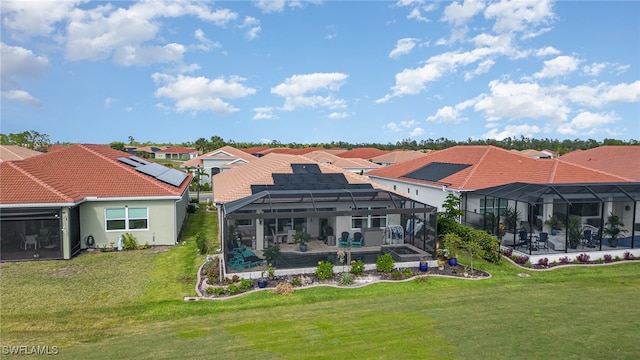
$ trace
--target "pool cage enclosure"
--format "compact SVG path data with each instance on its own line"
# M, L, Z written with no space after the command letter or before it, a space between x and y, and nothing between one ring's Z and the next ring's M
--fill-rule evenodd
M617 216L624 224L625 236L630 237L629 248L640 247L640 237L634 233L640 230L640 221L638 217L638 202L640 198L640 182L631 183L592 183L570 184L541 184L513 183L474 191L474 196L483 204L493 203L492 208L478 213L466 211L463 223L478 229L484 229L493 234L500 234L500 223L504 224L507 234L503 241L503 245L516 247L517 239L517 230L525 225L528 229L551 230L544 224L552 215L559 219L564 229L575 227L576 222L580 232L585 224L594 229L598 229L593 235L597 240L592 250L602 250L606 234L603 230L610 226L607 222L610 215ZM564 231L565 242L563 252L578 251L570 247L570 231ZM523 217L519 222L515 216L505 216L508 211L512 212L521 208ZM465 208L469 210L467 196ZM527 236L532 236L533 231L529 231ZM532 253L531 246L527 252ZM573 224L571 218L576 218Z
M363 186L363 188L299 190L268 190L258 191L247 197L219 206L222 220L220 224L222 251L225 255L225 261L229 258L228 250L235 245L229 229L236 231L241 227L249 231L253 249L263 250L266 246L265 238L272 236L266 225L279 224L281 219L294 219L291 223L295 231L309 232L313 238L321 238L325 235L320 228L323 221L331 228L334 236L339 236L343 231L354 232L368 230L357 227L366 224L369 229L379 226L380 238L386 225L404 225L418 222L422 224L418 231L405 232L403 242L410 244L428 253L433 257L435 253L436 229L437 223L436 208L401 195L392 191ZM369 246L365 238L365 246Z

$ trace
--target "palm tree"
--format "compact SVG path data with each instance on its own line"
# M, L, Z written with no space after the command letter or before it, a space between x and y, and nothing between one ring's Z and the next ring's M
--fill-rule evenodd
M606 226L603 230L604 234L609 236L609 243L611 247L617 247L618 239L620 235L626 233L627 230L621 228L624 227L624 224L620 218L620 216L616 215L611 212L606 221L605 226Z

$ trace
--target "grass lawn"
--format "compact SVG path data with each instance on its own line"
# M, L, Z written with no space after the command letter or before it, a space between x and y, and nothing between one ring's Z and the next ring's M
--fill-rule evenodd
M437 278L393 284L378 284L356 289L316 288L295 291L290 297L261 292L230 300L183 302L183 296L194 295L195 273L204 256L198 255L193 240L198 229L213 229L215 214L202 211L189 217L189 227L185 234L186 244L170 248L110 253L86 253L69 261L43 261L0 264L0 341L2 346L21 345L58 346L60 359L213 357L228 359L321 359L338 358L387 359L419 358L432 359L526 359L530 358L597 359L636 359L640 357L640 262L630 262L608 266L570 267L544 272L519 269L505 262L499 266L478 262L479 266L493 274L493 279L478 281ZM520 277L517 273L529 273L531 277ZM207 230L207 236L215 238L213 231Z

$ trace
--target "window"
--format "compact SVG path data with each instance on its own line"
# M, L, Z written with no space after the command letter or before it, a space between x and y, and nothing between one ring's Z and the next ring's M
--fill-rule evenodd
M354 228L367 228L368 226L368 217L365 215L355 215L353 216L352 217L352 223L351 227ZM369 208L359 208L356 210L366 210Z
M382 214L378 215L371 215L371 226L373 227L382 228L386 227L387 223L385 214ZM374 207L371 209L387 209L384 207Z
M251 219L239 219L237 220L236 221L236 226L252 226L253 224L253 220ZM237 213L248 214L254 213L253 211L249 210L238 210Z
M595 217L600 215L600 203L575 203L570 205L570 215L581 216L591 216Z
M500 199L499 202L495 199L491 198L489 199L480 199L480 214L490 213L494 214L494 209L498 210L497 215L504 215L508 206L508 199Z
M418 195L418 189L415 190L415 195Z
M371 227L378 228L382 228L386 227L387 221L385 213L380 215L356 215L352 216L352 222L351 227L355 229L356 228L367 228L371 223ZM376 207L368 208L358 208L358 210L362 210L387 209L384 207Z
M105 209L105 217L106 229L107 231L120 230L144 230L148 229L148 208L130 208L126 207L124 208L109 208Z

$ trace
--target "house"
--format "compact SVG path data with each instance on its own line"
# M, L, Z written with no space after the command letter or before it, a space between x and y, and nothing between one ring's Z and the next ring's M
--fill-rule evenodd
M320 163L325 163L334 165L348 171L363 174L373 169L378 169L380 165L367 160L356 158L343 158L333 154L325 150L318 150L316 151L310 152L303 155L305 157Z
M178 146L174 146L159 150L155 152L155 159L180 160L185 160L192 159L199 156L200 152L195 149Z
M640 152L619 148L617 155L611 154L612 149L599 150L608 156L606 161L594 161L592 156L575 155L551 159L538 159L493 146L457 146L433 152L420 158L370 171L367 175L373 181L402 192L418 201L431 204L443 204L449 194L460 196L465 214L461 220L469 225L497 233L498 221L505 222L504 216L509 211L518 213L511 230L511 237L515 240L517 230L526 227L530 236L537 232L549 232L550 228L544 224L553 214L567 223L573 215L579 218L579 224L589 225L602 233L608 214L615 213L622 217L625 229L633 237L639 217L637 204L640 199L640 183L634 176L637 167L629 164L640 164Z
M0 213L2 244L1 261L21 260L38 258L59 259L69 259L88 247L99 248L117 244L121 235L128 232L137 237L137 244L160 245L173 245L177 241L187 212L190 175L102 145L75 144L44 154L17 161L8 161L0 163Z
M364 147L356 148L336 154L337 156L345 158L358 158L368 160L370 161L375 158L382 155L386 154L390 151L381 150L376 148Z
M9 161L20 160L35 156L43 154L41 152L37 151L26 148L16 145L0 145L0 162Z
M375 262L375 256L386 246L391 246L391 250L401 247L407 251L406 256L413 256L416 261L423 257L433 259L436 239L436 208L419 202L378 184L372 183L368 178L328 163L314 161L303 155L293 155L272 153L235 168L223 172L213 177L213 200L218 210L222 249L227 272L245 272L264 270L265 263L258 260L266 257L265 252L277 245L281 250L282 255L277 262L277 268L316 267L318 261L324 259L335 260L337 252L341 250L352 252L351 242L359 232L366 239L357 248L353 247L353 260L359 256L369 263ZM309 233L311 240L308 252L301 252L293 242L296 233ZM243 243L256 257L256 263L246 262L235 251Z
M408 150L398 149L375 157L371 159L371 161L380 165L385 166L400 163L405 161L414 159L419 158L427 154L430 151L422 151Z

